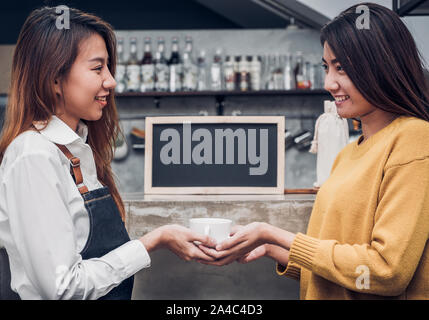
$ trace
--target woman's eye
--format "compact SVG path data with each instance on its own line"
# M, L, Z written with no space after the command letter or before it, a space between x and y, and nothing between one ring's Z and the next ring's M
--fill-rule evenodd
M322 69L326 72L328 70L328 66L325 64L321 64Z
M94 70L100 72L102 70L103 66L100 66L93 69Z
M341 67L343 66L337 65L337 67L336 67L338 71L343 71L345 70Z

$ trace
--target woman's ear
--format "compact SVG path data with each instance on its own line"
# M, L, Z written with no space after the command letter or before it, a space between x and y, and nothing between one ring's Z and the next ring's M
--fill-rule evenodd
M55 92L58 96L62 96L61 84L59 79L55 79L54 82L54 86Z

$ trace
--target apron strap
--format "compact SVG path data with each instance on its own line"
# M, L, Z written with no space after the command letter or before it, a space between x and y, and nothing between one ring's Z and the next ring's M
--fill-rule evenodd
M64 154L68 159L70 161L71 171L72 176L73 176L78 189L81 194L87 193L89 191L87 187L83 184L83 176L80 167L80 159L72 155L71 153L66 146L58 144L55 145L64 153Z

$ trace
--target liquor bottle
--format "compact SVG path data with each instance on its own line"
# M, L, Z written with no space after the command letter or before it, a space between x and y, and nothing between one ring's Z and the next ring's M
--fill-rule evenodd
M274 90L283 90L284 88L284 80L283 73L282 60L278 53L276 54L274 58L274 65L275 65L273 73L273 78Z
M204 91L209 89L209 80L208 76L209 74L207 68L206 58L206 54L205 50L201 50L198 57L197 62L198 71L197 82L197 90L200 91Z
M127 64L127 91L136 92L140 91L140 65L137 56L137 38L134 37L130 39L130 53L129 58Z
M248 57L247 57L243 55L239 63L239 90L242 91L246 91L250 90L250 77L249 62Z
M116 68L115 80L117 84L115 88L115 92L120 93L122 93L126 91L126 62L124 56L124 52L123 39L122 37L118 37L117 49L118 59L117 63Z
M295 89L295 83L293 70L292 65L292 55L288 54L287 54L285 59L284 76L284 89L286 90L290 90Z
M218 91L222 90L222 64L221 49L216 49L216 50L210 70L211 80L211 89L214 91Z
M180 58L179 50L178 37L173 37L172 41L172 45L171 56L168 63L169 65L169 90L172 92L182 91L182 62Z
M193 58L192 52L193 42L190 36L186 37L185 50L183 56L183 82L182 86L184 91L193 91L197 90L197 82L198 70Z
M251 58L250 65L250 75L251 89L257 91L261 89L261 61L260 57L255 55Z
M269 90L273 90L275 89L274 82L274 74L276 66L275 63L275 56L273 55L268 55L267 58L266 62L267 64L267 68L266 72L267 74L266 89Z
M234 61L234 65L235 83L235 90L240 90L240 79L241 77L240 72L240 68L241 56L235 56Z
M304 70L305 66L303 57L302 52L297 52L297 63L294 71L295 75L296 88L299 89L306 89L310 87L310 85L308 79L306 79L306 75Z
M232 60L231 55L230 57L229 55L225 57L225 61L223 70L224 78L225 88L227 91L231 91L235 90L235 76L234 63Z
M155 90L158 91L164 91L162 92L168 91L169 87L169 68L167 63L167 59L165 57L165 41L163 37L159 37L158 40L157 51L155 54Z
M312 75L312 66L311 62L307 61L304 64L304 76L306 83L305 82L306 89L310 89L313 87L314 83L314 75Z
M154 90L154 67L152 55L151 44L151 38L147 36L144 40L144 53L141 64L141 79L140 92L149 92Z

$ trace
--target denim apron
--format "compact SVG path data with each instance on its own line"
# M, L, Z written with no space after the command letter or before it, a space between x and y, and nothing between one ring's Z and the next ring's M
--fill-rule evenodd
M124 224L120 216L120 212L107 187L103 187L89 192L87 188L83 183L83 179L80 167L80 160L72 155L65 146L56 144L70 161L71 169L71 174L84 201L85 207L89 215L90 229L88 239L81 253L82 259L99 258L130 240ZM0 248L0 300L20 300L19 296L10 288L10 273L9 260L5 248ZM131 298L134 280L134 275L125 280L98 300L130 300Z
M81 254L83 260L100 257L115 249L130 240L117 207L111 196L107 187L103 187L86 193L82 195L85 202L85 207L88 212L90 220L90 230L87 242ZM133 281L134 277L132 276L123 281L120 285L114 288L106 295L100 298L100 300L130 300L133 287Z
M122 221L119 210L110 193L108 187L103 187L89 192L87 188L83 183L83 179L80 168L80 160L72 155L65 146L56 144L69 160L71 165L71 174L81 194L84 201L85 207L88 213L90 222L90 229L88 239L81 253L82 259L98 258L110 252L130 240L123 221ZM130 300L131 298L134 280L134 275L124 280L124 281L104 296L98 300Z

